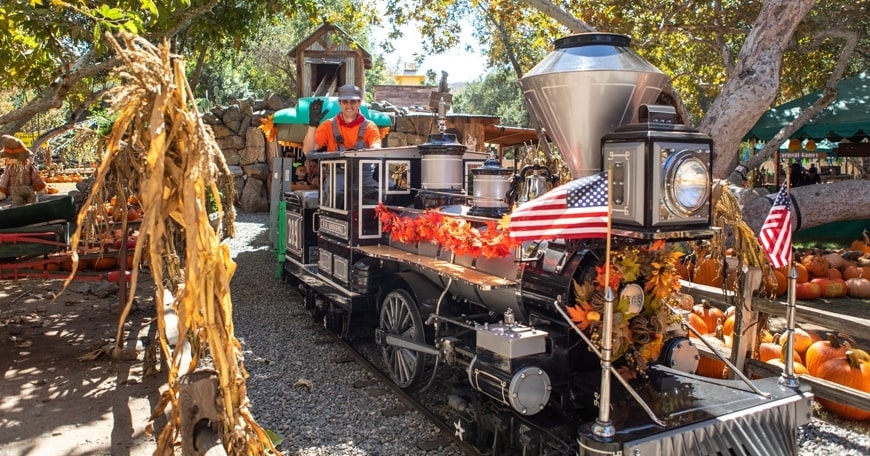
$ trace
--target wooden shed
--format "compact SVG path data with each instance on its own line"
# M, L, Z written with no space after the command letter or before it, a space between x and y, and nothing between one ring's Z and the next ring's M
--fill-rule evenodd
M295 59L297 71L297 98L315 96L324 96L334 93L337 88L345 84L355 84L365 91L365 69L372 69L372 56L339 26L329 23L324 24L289 51L288 55Z

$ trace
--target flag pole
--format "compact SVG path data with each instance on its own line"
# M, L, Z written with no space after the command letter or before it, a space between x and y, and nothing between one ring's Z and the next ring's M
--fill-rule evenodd
M610 274L612 221L612 179L611 164L607 166L607 228L606 235L605 270L604 318L601 339L602 350L601 355L601 378L599 404L599 415L592 427L593 434L600 438L612 438L616 433L610 417L611 397L612 340L613 312L615 300L614 292L610 286Z
M790 244L788 268L787 307L786 326L787 338L785 360L785 367L782 376L779 380L779 384L792 388L799 388L800 385L799 380L794 373L794 344L796 301L796 269L794 265L794 253ZM791 185L790 172L786 174L786 198L790 200L790 189ZM789 225L788 229L792 229Z

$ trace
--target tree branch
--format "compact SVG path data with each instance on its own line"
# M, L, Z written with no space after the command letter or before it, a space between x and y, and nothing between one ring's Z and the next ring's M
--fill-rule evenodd
M813 47L818 46L825 38L839 38L843 40L843 47L836 64L822 92L822 96L800 114L793 122L782 129L768 141L764 148L755 155L744 162L743 166L748 170L756 168L772 157L783 142L829 105L838 95L837 86L857 46L858 38L856 33L845 30L830 30L814 35ZM742 183L743 176L733 169L728 178L728 182L737 185Z

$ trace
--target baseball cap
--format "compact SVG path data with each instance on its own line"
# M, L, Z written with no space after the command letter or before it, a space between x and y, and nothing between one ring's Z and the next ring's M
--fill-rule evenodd
M361 92L360 88L356 86L351 84L347 84L339 87L338 92L338 98L340 101L345 100L361 100Z

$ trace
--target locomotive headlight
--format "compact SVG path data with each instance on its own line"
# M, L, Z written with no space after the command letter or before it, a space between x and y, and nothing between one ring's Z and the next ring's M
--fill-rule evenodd
M712 236L711 217L711 172L712 140L690 126L651 122L640 124L633 124L622 127L602 139L602 168L612 170L612 220L613 234L637 238L698 239Z
M664 202L670 211L677 215L685 217L694 215L705 206L709 199L710 193L709 169L705 163L691 151L684 150L672 155L673 160L665 161L666 185L666 196Z

